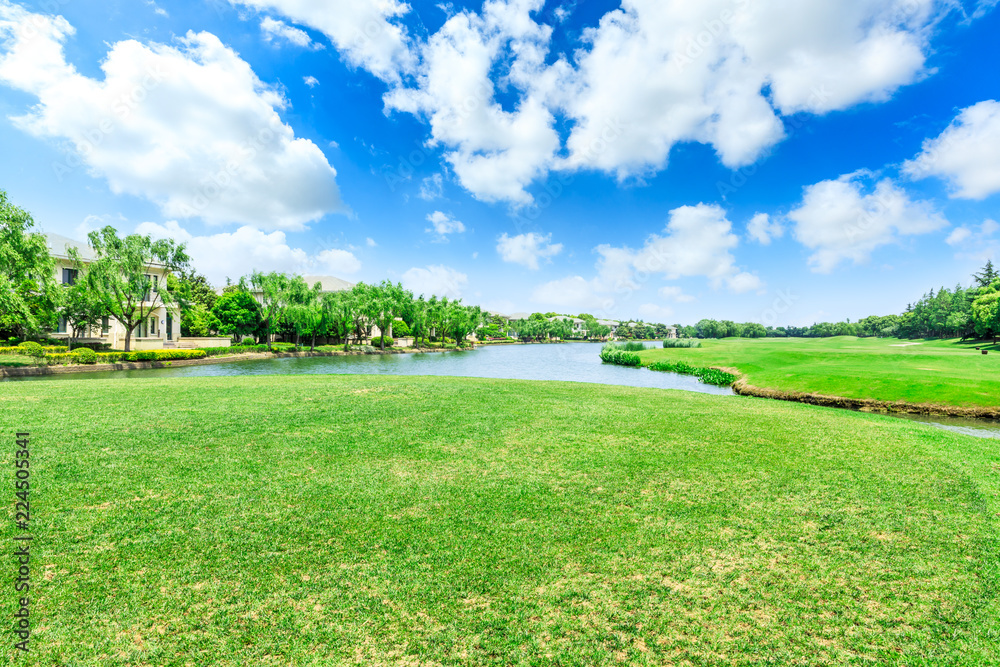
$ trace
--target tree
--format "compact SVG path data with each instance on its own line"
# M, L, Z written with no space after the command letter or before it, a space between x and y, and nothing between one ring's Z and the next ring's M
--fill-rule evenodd
M233 336L238 342L245 336L253 335L259 328L262 320L259 304L247 290L239 290L228 291L217 298L211 311L211 327L224 335Z
M983 288L991 285L1000 278L1000 275L995 270L991 260L987 260L987 263L979 273L973 274L973 278L974 278L979 287Z
M371 289L368 305L368 315L380 331L381 351L385 350L385 338L390 335L389 330L394 320L403 310L405 292L400 284L394 284L388 281L384 281Z
M252 287L259 295L262 323L265 333L267 347L271 350L272 336L272 331L284 308L290 279L284 274L273 272L266 274L255 270L251 275L250 280Z
M108 311L126 327L125 351L130 351L132 331L159 307L171 307L176 301L167 281L159 285L156 276L157 271L178 272L185 268L189 261L184 244L178 245L171 239L152 240L149 236L133 234L120 239L114 227L107 226L88 235L89 243L97 258L87 266L86 279L91 289L106 296ZM77 250L70 248L70 255L77 264L81 263Z
M322 297L322 307L327 314L326 318L337 338L344 341L344 350L348 352L350 336L355 327L355 318L358 307L354 292L344 292L326 293Z
M74 283L63 287L64 295L61 313L66 322L69 332L68 347L71 351L74 339L80 337L86 331L101 326L104 317L110 310L104 295L94 291L87 281L78 278Z
M323 310L320 300L320 294L322 290L322 284L318 281L310 288L301 276L296 276L290 279L286 296L285 317L292 326L296 335L296 346L300 343L302 334L311 335L311 350L315 350L315 341L317 332L322 329L325 323Z
M1000 333L1000 279L990 285L979 290L978 294L973 303L973 316L976 334L982 337L992 337L995 343Z
M464 346L467 336L480 327L483 320L483 315L479 306L464 306L460 300L454 300L449 305L449 330L458 347Z
M45 237L41 234L32 232L34 222L29 213L9 202L6 192L0 189L0 333L22 337L53 328L56 322L57 310L62 295L55 280L55 266L48 249Z

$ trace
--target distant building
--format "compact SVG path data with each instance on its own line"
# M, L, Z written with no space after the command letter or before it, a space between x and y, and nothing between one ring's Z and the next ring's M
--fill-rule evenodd
M176 305L169 308L162 306L151 311L150 315L133 330L130 343L133 350L161 349L165 347L173 347L180 334L180 309ZM45 234L48 248L55 263L55 276L58 284L73 285L78 277L78 271L68 252L75 248L83 265L96 261L97 257L89 245L57 234ZM109 314L104 317L101 326L81 332L82 336L75 339L80 342L108 344L113 349L124 349L127 330L124 325ZM148 268L153 285L152 292L156 292L159 286L166 284L168 270L162 264L154 263ZM57 331L50 335L54 338L69 339L72 334L65 319L60 317Z

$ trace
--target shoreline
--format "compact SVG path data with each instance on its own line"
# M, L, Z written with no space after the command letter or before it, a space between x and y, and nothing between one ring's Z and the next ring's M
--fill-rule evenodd
M120 362L101 364L82 364L9 368L0 368L0 379L28 377L42 377L67 374L133 370L146 370L175 367L208 365L241 361L301 357L372 356L382 356L404 354L421 354L451 352L456 349L412 348L399 348L394 350L378 351L371 353L350 351L346 352L341 350L332 352L309 351L293 352L263 352L178 360L131 362ZM461 350L476 349L472 347Z
M912 403L905 401L888 401L872 399L840 397L808 392L793 392L755 386L750 384L738 369L725 367L713 367L723 371L736 375L737 379L731 386L736 395L800 403L868 413L897 414L906 414L996 420L1000 420L1000 407L956 406L928 403Z

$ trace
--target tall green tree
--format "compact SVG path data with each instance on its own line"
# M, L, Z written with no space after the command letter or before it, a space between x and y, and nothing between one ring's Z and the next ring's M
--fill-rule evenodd
M380 330L381 350L385 350L385 339L389 334L392 323L403 312L406 292L399 283L395 284L384 280L379 286L374 286L369 293L369 299L367 305L368 316Z
M987 287L991 285L1000 278L1000 274L995 270L991 260L987 260L986 266L979 272L972 275L979 287Z
M245 336L254 335L260 328L262 321L260 306L257 301L247 289L238 289L225 292L216 299L211 310L211 328L226 336L233 336L238 343ZM198 304L199 309L204 307Z
M32 231L34 221L29 213L11 203L6 192L0 189L0 333L22 337L36 334L54 328L62 295L55 280L55 266L43 235Z
M72 284L63 286L63 306L61 310L62 316L66 322L68 331L68 347L71 351L75 339L79 338L85 331L100 327L104 318L110 311L105 295L95 290L86 279L80 279L78 272L76 281Z
M86 280L92 289L104 295L109 312L126 327L125 350L130 351L132 332L159 307L172 307L176 298L170 290L168 281L159 282L156 278L157 271L178 272L186 268L189 262L184 244L177 245L172 239L154 240L148 236L133 234L121 238L113 227L107 226L88 235L89 243L97 258L87 264ZM71 256L77 264L81 263L78 251L70 249Z
M255 270L250 276L250 283L260 304L262 323L268 347L271 350L272 334L287 302L288 290L290 280L285 274L274 272L265 274Z
M354 291L344 291L324 294L322 298L322 307L326 312L331 329L336 337L344 342L344 350L348 352L350 343L350 335L354 331L358 306Z
M977 334L982 337L992 337L995 343L1000 333L1000 279L990 285L980 289L973 303L973 317Z

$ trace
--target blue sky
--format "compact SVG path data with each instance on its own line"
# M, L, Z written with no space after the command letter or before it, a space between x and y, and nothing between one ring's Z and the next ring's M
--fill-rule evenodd
M45 230L79 238L104 224L187 242L196 268L218 284L255 269L334 275L356 281L398 280L417 292L445 294L503 312L542 310L689 324L706 317L798 325L900 311L928 289L964 283L987 258L1000 259L1000 19L993 2L922 0L708 0L699 3L508 0L444 3L341 0L233 0L82 3L76 0L0 2L0 184Z

